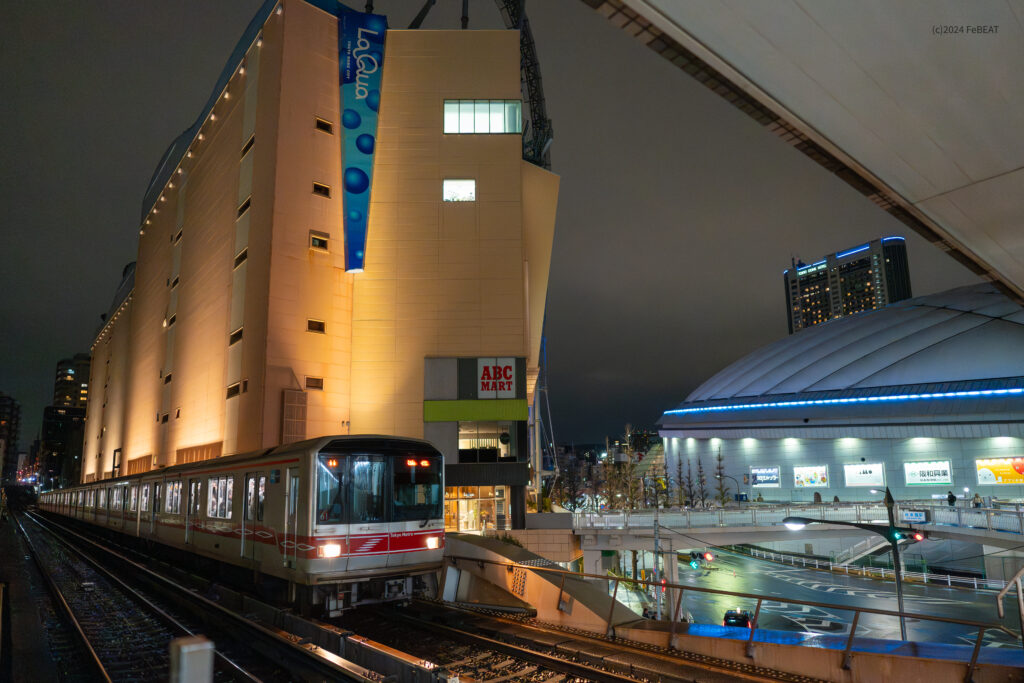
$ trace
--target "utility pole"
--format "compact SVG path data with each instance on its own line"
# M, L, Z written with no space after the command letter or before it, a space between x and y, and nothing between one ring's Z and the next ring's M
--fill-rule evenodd
M894 499L888 487L886 487L884 502L887 509L889 526L889 537L893 561L894 575L896 587L901 635L903 641L907 641L906 625L904 615L904 601L902 587L902 571L899 553L899 537L894 517Z
M660 562L661 549L660 540L659 508L656 496L655 498L654 527L654 538L655 556L654 561L655 569L655 573L659 580L661 579ZM656 618L661 621L662 615L662 593L659 585L655 584L656 600Z

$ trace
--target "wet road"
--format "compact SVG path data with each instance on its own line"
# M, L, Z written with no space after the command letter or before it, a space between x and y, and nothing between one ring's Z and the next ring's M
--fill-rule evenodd
M894 583L787 566L723 552L718 554L710 569L693 570L687 562L680 562L679 582L683 585L758 594L777 599L763 602L758 627L769 629L810 631L835 635L848 634L854 613L843 607L866 607L897 611L897 601ZM1006 618L999 622L994 592L981 592L930 585L904 584L905 611L910 613L1002 624L1013 630L1019 630L1015 596L1011 595L1005 600ZM752 614L757 601L686 591L683 604L698 623L720 623L726 609L748 609ZM907 618L908 639L917 641L973 644L977 636L977 628ZM896 618L862 613L857 629L857 636L890 639L900 639L899 623ZM985 631L985 645L1020 646L1007 635L998 631ZM786 598L826 603L831 607L823 608L788 604Z

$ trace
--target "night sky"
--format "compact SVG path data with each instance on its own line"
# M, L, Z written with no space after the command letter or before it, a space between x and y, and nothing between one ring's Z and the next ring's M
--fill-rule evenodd
M621 433L626 422L647 428L709 376L756 348L787 335L782 273L794 255L808 261L884 235L906 236L914 294L921 295L977 281L976 277L847 186L576 0L535 0L526 4L539 54L548 109L554 128L553 169L562 179L547 311L549 380L555 436L558 441L595 442ZM22 403L21 446L26 449L40 427L43 407L51 401L55 362L88 348L127 263L135 259L141 199L158 160L169 143L197 117L227 57L261 0L74 0L14 0L5 4L0 30L0 202L3 236L0 265L0 389ZM419 0L376 1L392 28L405 28L422 4ZM439 0L423 29L458 29L461 1ZM470 1L471 29L504 27L491 0Z

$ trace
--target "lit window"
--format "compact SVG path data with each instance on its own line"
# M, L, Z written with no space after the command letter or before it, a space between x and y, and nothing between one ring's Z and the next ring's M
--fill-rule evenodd
M475 180L471 179L445 179L443 182L443 201L448 202L470 202L475 201Z
M324 386L324 382L323 378L306 376L305 379L305 388L312 390L323 390Z
M320 320L308 319L307 322L307 331L312 332L321 333L325 333L325 322Z
M520 100L444 100L444 134L520 134L522 130L522 106Z

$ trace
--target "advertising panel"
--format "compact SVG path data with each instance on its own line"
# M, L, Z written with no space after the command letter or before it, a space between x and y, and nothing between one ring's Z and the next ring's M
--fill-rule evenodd
M756 488L763 487L780 487L780 467L750 467L750 485Z
M858 463L844 465L844 470L846 486L851 487L884 486L884 463Z
M345 267L347 272L359 272L363 270L376 138L384 46L387 23L385 16L351 10L341 5L338 20L338 49L341 104L342 184L344 203Z
M794 467L794 487L799 488L829 487L828 469L826 465L813 465L811 466L800 466Z
M905 480L907 486L930 485L952 485L951 465L950 461L929 461L927 462L904 462Z
M997 458L976 460L976 467L978 484L993 485L1024 484L1024 458L1020 457L1012 458Z
M516 383L515 358L478 358L477 363L477 397L481 399L490 398L516 398Z

